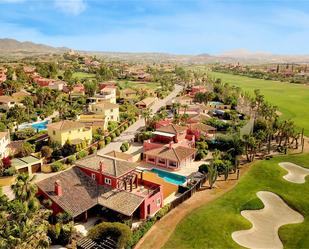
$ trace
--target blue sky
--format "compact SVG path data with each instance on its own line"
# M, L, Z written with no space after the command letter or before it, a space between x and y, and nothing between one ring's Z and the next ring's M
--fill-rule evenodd
M281 54L309 54L309 1L285 0L188 0L0 0L0 38L13 38L23 41L31 41L56 46L64 46L76 49L87 50L139 52L166 52L182 54L198 54L203 53L218 54L222 52L240 48L256 51L266 51Z

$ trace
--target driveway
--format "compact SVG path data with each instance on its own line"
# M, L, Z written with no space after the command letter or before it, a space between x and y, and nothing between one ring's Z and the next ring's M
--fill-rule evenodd
M142 129L145 126L144 119L139 119L133 124L117 138L112 142L102 149L98 151L99 156L109 152L113 150L120 151L120 147L124 141L126 141L133 140L136 133ZM183 87L179 85L175 85L175 87L174 91L170 93L167 97L161 100L156 101L151 108L152 112L155 113L162 107L166 105L168 101L169 101L175 98L180 91L181 93L181 91Z

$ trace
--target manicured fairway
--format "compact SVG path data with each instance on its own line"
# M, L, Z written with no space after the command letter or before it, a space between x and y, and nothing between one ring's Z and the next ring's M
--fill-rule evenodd
M260 89L265 96L266 100L275 105L278 106L279 110L282 114L282 118L288 118L292 119L299 128L305 128L305 134L309 137L309 86L286 83L275 81L256 79L251 78L247 77L223 73L211 72L210 75L217 78L221 78L222 81L233 85L238 86L249 93L253 93L254 89Z
M72 76L72 78L84 79L89 78L94 78L95 76L95 74L82 72L74 72Z
M164 247L165 249L178 248L176 249L189 248L243 248L233 241L231 236L232 232L251 228L251 223L239 214L241 210L260 209L264 206L255 194L259 191L268 191L273 192L280 196L289 206L302 214L305 218L303 223L282 226L279 230L279 236L285 248L309 248L309 176L305 184L300 184L292 183L283 179L283 177L287 172L277 164L280 162L291 162L309 168L309 154L304 155L282 156L274 158L268 161L262 161L254 163L251 167L250 171L243 177L235 188L224 195L219 199L194 211L180 223Z

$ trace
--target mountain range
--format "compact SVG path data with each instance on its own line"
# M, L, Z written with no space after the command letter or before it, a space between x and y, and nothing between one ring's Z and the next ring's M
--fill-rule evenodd
M206 53L195 55L183 55L164 53L140 53L118 52L87 51L75 51L82 54L94 55L105 58L107 60L115 60L137 62L149 62L172 63L200 64L211 63L237 63L237 62L250 64L271 63L309 63L309 55L279 55L261 51L254 52L244 49L235 49L237 50L228 51L215 55L210 55ZM18 57L19 58L38 55L60 54L68 51L71 49L64 47L56 47L25 41L27 42L22 42L12 39L4 38L6 39L0 39L0 57L14 58Z

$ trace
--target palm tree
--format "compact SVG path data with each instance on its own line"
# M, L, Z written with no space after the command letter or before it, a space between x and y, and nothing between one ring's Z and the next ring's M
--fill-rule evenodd
M31 184L34 179L34 177L32 177L27 174L19 174L17 177L16 182L17 183L11 186L13 187L11 187L17 199L23 201L29 201L34 197L37 192L37 188L35 184Z
M31 110L34 106L34 103L32 97L28 96L27 96L22 100L22 104L26 107L28 116L29 118L30 112L30 108Z
M141 114L145 121L145 125L146 129L147 129L149 122L149 120L151 117L152 112L151 111L149 108L147 108L141 111L143 112Z
M67 85L69 97L69 101L71 102L71 95L75 85L76 85L76 82L72 80L71 80L67 82Z

